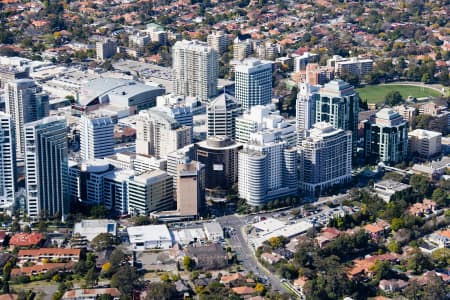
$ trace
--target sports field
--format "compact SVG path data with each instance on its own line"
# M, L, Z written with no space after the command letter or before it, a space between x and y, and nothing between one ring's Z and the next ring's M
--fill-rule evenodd
M359 93L361 99L370 103L380 103L384 102L385 97L389 92L394 91L398 91L402 96L405 100L409 96L417 98L428 97L430 96L437 97L441 94L435 90L425 87L416 86L400 85L376 85L374 86L367 86L363 88L357 89Z

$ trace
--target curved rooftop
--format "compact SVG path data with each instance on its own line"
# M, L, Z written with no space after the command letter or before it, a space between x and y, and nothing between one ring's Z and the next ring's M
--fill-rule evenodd
M156 86L152 86L146 85L137 81L117 78L98 78L90 81L82 87L79 101L81 105L88 105L95 100L103 96L108 95L111 100L117 99L119 101L120 98L127 98L127 99L141 95L152 91L161 90L161 88Z

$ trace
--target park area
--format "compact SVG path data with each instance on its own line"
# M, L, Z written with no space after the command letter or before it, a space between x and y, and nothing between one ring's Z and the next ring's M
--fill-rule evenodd
M403 85L377 85L373 86L368 86L356 90L359 92L360 99L363 101L367 101L367 103L382 103L385 101L385 97L391 92L397 91L401 94L404 99L408 98L410 96L417 98L428 97L439 97L440 93L433 89L421 86Z

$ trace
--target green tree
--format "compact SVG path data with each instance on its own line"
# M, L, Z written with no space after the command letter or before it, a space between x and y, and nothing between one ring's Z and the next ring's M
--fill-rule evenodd
M109 277L113 275L123 264L126 258L126 255L119 249L114 249L111 254L110 256L110 260L109 261L110 265L109 269L105 272L105 275Z
M13 265L11 261L8 261L4 266L2 272L3 270L3 279L5 283L9 281L10 279L11 272Z
M399 229L404 227L404 220L401 218L393 218L391 222L391 229L394 231L398 231Z
M20 225L18 221L16 220L15 219L11 226L11 232L16 233L16 232L20 232Z
M283 246L283 239L280 237L270 237L268 241L270 246L274 249L277 249Z
M435 265L440 268L445 268L449 266L450 266L450 249L448 248L442 248L434 251L433 252L431 255L431 257Z
M44 220L40 220L38 226L38 230L40 233L44 233L47 232L47 225L45 221Z
M132 293L133 289L142 286L142 282L140 280L135 268L129 266L129 265L125 265L120 267L116 273L112 277L110 282L112 287L118 288L121 293L124 299L132 299Z
M430 191L430 183L426 176L416 174L412 175L409 183L412 187L414 192L418 193L423 196L425 196L429 195Z
M401 248L398 242L394 240L393 240L391 241L390 241L387 247L390 252L399 253L401 252Z
M86 287L91 288L95 286L97 282L98 278L98 274L95 269L95 267L91 267L87 273L86 273L85 277L85 281Z
M185 270L192 271L194 269L195 265L195 261L188 256L185 256L183 259L183 266Z
M89 212L90 217L97 218L105 218L109 216L110 212L105 206L101 205L92 206Z
M392 91L388 93L385 98L385 104L391 106L395 106L402 103L404 100L400 92L396 91Z
M145 299L146 300L168 300L175 299L177 296L177 292L174 285L171 283L161 282L163 283L159 283L153 282L155 283L150 283L147 289L147 295Z
M111 248L116 245L120 244L120 240L116 237L109 233L101 233L95 237L91 242L91 244L92 248L96 251L100 251L105 250Z
M408 269L413 271L415 275L416 274L421 274L425 271L423 270L427 270L431 269L432 265L428 257L427 257L419 250L417 250L415 254L408 260Z
M31 229L29 225L25 225L23 228L23 232L26 233L31 233Z
M445 284L441 277L436 275L437 274L433 273L429 275L427 283L424 288L423 291L423 298L421 299L432 299L441 300L448 299L447 296L448 296L449 288L447 284Z
M439 205L444 207L448 205L449 201L448 197L448 193L444 190L440 188L438 188L434 190L432 194L432 200L436 202Z

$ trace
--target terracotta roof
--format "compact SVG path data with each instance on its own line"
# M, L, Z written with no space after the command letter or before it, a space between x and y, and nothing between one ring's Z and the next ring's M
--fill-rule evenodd
M45 273L49 270L56 269L72 269L74 265L73 263L47 263L45 264L40 265L36 265L29 267L23 267L19 269L18 268L12 269L11 274L11 276L17 276L23 274L27 275L31 275L35 273Z
M304 276L299 277L298 279L294 280L293 285L299 287L303 288L307 282L308 280L308 278Z
M441 230L443 231L439 231L438 234L445 237L450 238L450 230Z
M369 232L372 233L376 233L384 231L384 228L381 227L377 225L373 224L368 224L364 226L364 229Z
M238 287L232 288L232 290L235 294L242 295L247 295L255 293L255 289L251 287L245 286L240 286L242 287Z
M13 235L9 243L10 245L15 246L30 246L39 244L44 238L43 234L39 233L18 233Z
M0 295L0 300L15 300L19 297L18 296L17 294L2 294L4 295Z
M236 274L222 276L220 280L223 283L228 283L239 280L243 280L247 279L240 273L234 273Z
M31 249L21 250L17 253L19 257L24 256L31 256L50 255L75 255L80 256L81 250L81 249L58 248L41 248L39 249Z

